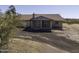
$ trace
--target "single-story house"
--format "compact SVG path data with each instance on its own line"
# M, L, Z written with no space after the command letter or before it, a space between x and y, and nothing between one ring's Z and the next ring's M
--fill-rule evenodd
M21 19L24 20L25 23L24 24L27 29L30 28L32 30L45 30L58 29L62 29L62 22L64 19L58 14L30 14L28 15L22 15Z

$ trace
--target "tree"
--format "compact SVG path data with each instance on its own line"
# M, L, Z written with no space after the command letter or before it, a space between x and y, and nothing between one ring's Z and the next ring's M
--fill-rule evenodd
M13 5L9 6L9 9L5 12L5 16L2 18L0 18L0 36L1 42L0 47L4 46L6 44L8 47L8 43L11 36L12 37L14 33L14 31L17 27L18 23L19 25L18 21L19 17L17 13L16 14L16 10L14 6Z

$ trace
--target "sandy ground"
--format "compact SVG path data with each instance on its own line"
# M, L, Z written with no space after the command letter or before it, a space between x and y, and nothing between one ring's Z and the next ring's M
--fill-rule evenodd
M9 44L9 52L14 52L23 53L27 52L28 53L36 53L38 52L43 53L47 53L45 52L49 53L56 52L62 53L60 52L64 53L62 52L68 52L63 50L62 50L48 44L41 42L34 41L26 39L26 40L15 38L11 40Z
M78 33L79 31L78 30L79 25L78 24L71 24L70 26L69 24L63 24L63 30L52 30L51 34L50 32L45 32L45 33L38 32L39 33L25 32L25 31L23 31L22 32L20 31L20 32L18 32L18 36L24 37L24 38L27 38L27 37L31 38L33 41L38 41L39 42L45 43L51 45L52 47L56 48L57 50L55 51L55 49L53 49L51 50L51 48L48 47L49 49L47 49L47 50L45 49L45 50L41 49L42 52L46 52L47 51L47 52L50 52L51 51L51 52L57 52L57 50L60 51L61 50L62 52L79 52L79 39L78 38L79 38L79 33ZM46 51L45 51L46 50Z
M79 24L73 24L69 25L67 24L63 24L64 28L63 27L64 31L63 32L65 37L71 40L75 41L79 43Z
M46 32L42 33L40 32L36 33L32 32L18 31L17 32L17 36L19 36L19 38L16 38L10 41L9 46L9 51L12 52L43 52L41 53L45 52L44 53L48 52L51 53L49 52L54 53L59 53L74 52L79 52L79 24L63 24L63 30L52 30L52 32Z

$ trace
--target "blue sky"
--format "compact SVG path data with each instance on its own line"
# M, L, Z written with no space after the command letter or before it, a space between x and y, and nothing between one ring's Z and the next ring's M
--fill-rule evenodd
M62 17L67 18L79 18L79 5L15 5L17 12L23 14L32 14L33 12L37 14L39 13L40 14L60 14ZM2 12L6 11L8 9L9 5L0 5L0 10L1 8Z

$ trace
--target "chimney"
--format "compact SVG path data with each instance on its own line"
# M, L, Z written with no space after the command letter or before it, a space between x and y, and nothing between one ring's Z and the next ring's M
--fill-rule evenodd
M35 13L33 13L33 20L35 17Z

